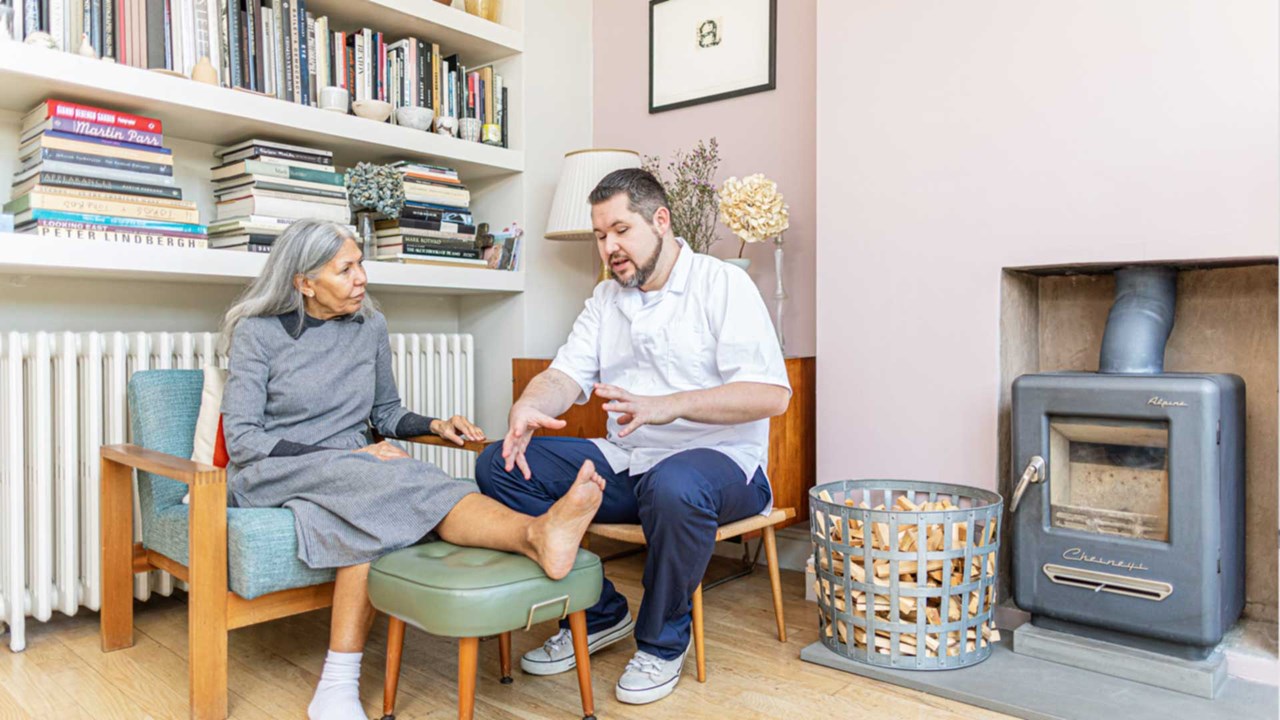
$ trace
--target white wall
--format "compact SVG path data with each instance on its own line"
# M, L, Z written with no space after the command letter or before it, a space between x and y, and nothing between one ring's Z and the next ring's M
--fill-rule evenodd
M1280 207L1277 105L1278 9L1272 0L977 0L973 2L856 0L820 4L818 11L818 473L820 482L852 477L907 477L995 487L997 477L998 307L1002 265L1277 255Z

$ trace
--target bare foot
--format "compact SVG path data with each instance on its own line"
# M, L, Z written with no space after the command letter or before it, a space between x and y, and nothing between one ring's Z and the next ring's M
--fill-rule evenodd
M586 461L568 492L543 515L535 519L529 528L529 540L535 559L551 579L557 580L566 576L573 566L581 540L601 504L606 480L596 472L592 461Z

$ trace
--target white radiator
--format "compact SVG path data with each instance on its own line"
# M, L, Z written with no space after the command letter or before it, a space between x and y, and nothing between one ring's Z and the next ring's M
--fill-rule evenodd
M216 353L217 336L212 333L22 333L0 333L0 633L7 626L11 651L25 648L25 618L47 621L55 610L73 616L81 606L98 611L100 599L99 498L99 446L129 441L126 389L128 377L137 370L202 367L207 364L226 366L226 357ZM456 413L474 419L473 341L471 335L391 334L393 369L404 404L415 412L445 419ZM474 477L474 455L463 451L414 446L411 451L416 458L436 463L454 477ZM154 592L168 596L180 582L160 571L135 576L135 597L144 601ZM135 540L140 540L140 526L135 521Z

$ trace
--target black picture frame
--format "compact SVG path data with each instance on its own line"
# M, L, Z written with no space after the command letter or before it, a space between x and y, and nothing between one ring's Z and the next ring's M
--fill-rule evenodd
M654 14L656 7L667 2L697 2L701 0L650 0L649 11L649 114L654 114L776 89L777 31L777 0L768 0L769 10L768 49L768 79L765 83L666 104L659 106L655 105L654 67L655 47L655 37Z

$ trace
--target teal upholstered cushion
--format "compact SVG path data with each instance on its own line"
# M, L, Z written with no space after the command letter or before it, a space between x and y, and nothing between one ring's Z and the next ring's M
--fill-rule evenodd
M297 559L297 543L293 512L284 508L229 508L228 513L228 577L230 590L247 599L281 590L307 586L332 580L333 570L313 570ZM128 395L134 445L184 458L191 457L195 426L201 399L203 373L198 370L152 370L136 372L129 381ZM183 564L188 564L188 507L180 502L187 488L181 482L139 471L139 492L144 546Z
M535 624L594 606L601 594L603 573L599 557L585 550L579 550L572 571L559 581L550 580L536 563L524 556L479 548L461 547L442 541L419 545L391 553L372 563L367 588L372 605L432 634L454 637L481 637L525 627L531 616Z

